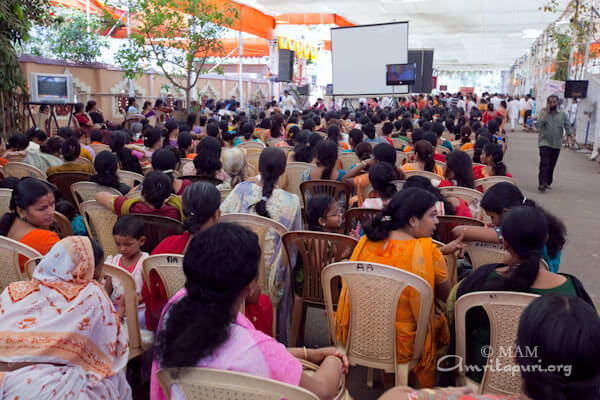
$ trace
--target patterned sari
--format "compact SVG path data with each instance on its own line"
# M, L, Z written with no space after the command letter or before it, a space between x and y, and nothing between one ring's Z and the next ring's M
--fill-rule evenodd
M71 236L58 242L37 266L31 281L16 282L9 285L0 296L0 399L99 399L131 399L131 390L124 375L129 353L126 334L104 289L93 279L94 269L93 249L88 238L80 236Z
M355 248L350 261L365 261L384 264L408 271L421 277L428 282L434 291L435 299L435 285L448 279L447 269L444 258L430 238L426 238L407 240L389 240L377 242L368 241L367 237L363 236ZM420 297L417 291L409 287L403 291L399 299L396 317L396 350L398 363L405 363L411 361L420 305ZM416 375L422 387L433 387L436 363L436 350L438 345L444 345L449 343L450 339L446 318L442 315L435 315L432 303L430 320L427 330L424 348L421 359L412 371ZM347 343L350 317L350 299L347 287L343 284L336 316L336 338L338 342Z

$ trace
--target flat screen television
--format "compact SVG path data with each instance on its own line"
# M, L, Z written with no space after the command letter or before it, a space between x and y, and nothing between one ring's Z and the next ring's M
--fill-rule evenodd
M416 63L410 63L408 64L390 64L386 65L386 85L389 86L410 85L415 84L416 76Z
M31 73L30 80L31 102L50 103L61 104L74 102L72 82L72 75L62 74Z

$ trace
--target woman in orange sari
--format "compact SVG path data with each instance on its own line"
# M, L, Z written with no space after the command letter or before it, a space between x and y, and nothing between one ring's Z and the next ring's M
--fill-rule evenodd
M352 255L351 260L386 264L415 274L426 280L432 288L434 297L445 300L451 288L446 265L442 254L452 252L460 248L460 238L439 249L432 241L431 236L438 224L436 206L437 199L427 191L417 188L408 188L394 195L391 201L381 214L373 220L372 224L364 227L366 235L361 238ZM396 315L396 354L398 363L405 363L411 361L420 305L420 298L418 292L412 288L407 288L400 297ZM436 351L438 345L448 344L450 339L447 322L443 315L436 315L432 304L431 314L421 359L412 371L422 387L433 387L436 364ZM347 342L350 316L350 294L344 283L342 290L336 315L336 337L338 342Z
M10 205L10 211L0 218L0 235L13 239L33 248L44 255L60 240L57 234L49 230L49 226L54 222L55 199L50 185L41 180L34 178L22 178L13 190ZM21 257L21 271L27 259Z

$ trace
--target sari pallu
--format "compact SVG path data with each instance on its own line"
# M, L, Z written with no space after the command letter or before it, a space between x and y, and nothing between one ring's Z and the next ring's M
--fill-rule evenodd
M435 299L435 284L447 280L447 271L444 259L430 237L410 240L389 240L378 242L369 242L364 235L355 248L350 260L380 263L411 272L425 279L433 289ZM413 347L417 325L417 321L420 310L420 297L417 291L411 287L407 287L400 296L396 313L396 354L398 363L407 363L412 359ZM422 387L433 387L435 375L437 347L451 342L446 318L442 315L435 315L433 303L421 358L412 371ZM336 341L346 344L348 337L350 314L350 295L345 284L343 283L336 315Z
M131 391L123 373L128 360L128 349L126 332L122 327L109 298L103 288L92 279L94 271L94 257L90 240L80 236L72 236L57 243L37 266L31 281L16 282L8 286L0 296L0 362L8 365L0 371L0 400L27 399L131 399ZM19 369L19 363L27 364Z

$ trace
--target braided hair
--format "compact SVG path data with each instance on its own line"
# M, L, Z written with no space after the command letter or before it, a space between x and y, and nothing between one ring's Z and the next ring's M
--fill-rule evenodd
M262 199L255 205L257 213L261 216L270 218L270 215L267 209L267 202L272 194L279 177L285 172L286 162L286 156L283 150L276 147L267 147L261 153L259 159L259 170L263 186L262 189Z

